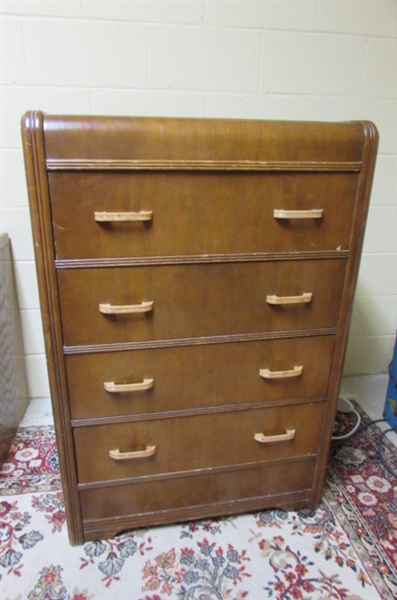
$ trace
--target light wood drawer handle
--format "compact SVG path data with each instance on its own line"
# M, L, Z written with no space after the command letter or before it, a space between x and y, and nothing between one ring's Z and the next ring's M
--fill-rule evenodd
M296 429L288 430L287 428L286 433L277 435L267 436L262 433L257 433L253 436L255 440L261 443L272 443L291 440L295 437Z
M153 310L153 301L145 301L141 303L136 305L121 305L103 304L99 304L99 311L103 314L109 314L114 315L121 314L142 313L149 312Z
M127 460L143 458L149 457L154 455L156 451L156 446L146 446L145 450L140 450L128 452L122 452L118 449L112 450L109 451L109 456L114 460L120 461L121 460Z
M132 392L141 391L147 390L153 387L154 379L150 378L141 380L141 382L133 383L125 383L125 384L113 382L104 382L103 384L104 388L107 392L114 393Z
M273 217L277 219L321 219L323 215L323 209L299 210L295 210L273 209Z
M273 371L266 369L260 369L259 373L262 378L269 379L280 379L287 378L296 377L301 375L303 371L303 366L296 366L289 370Z
M306 303L311 303L313 294L311 293L305 293L295 296L288 296L266 295L266 301L268 304L277 305L295 304Z
M153 212L149 211L141 210L143 211L133 212L94 212L95 221L100 222L127 222L136 221L140 222L147 221L151 221L153 216Z

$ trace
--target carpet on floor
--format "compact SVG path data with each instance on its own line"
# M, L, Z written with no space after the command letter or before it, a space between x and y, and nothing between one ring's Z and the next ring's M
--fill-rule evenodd
M3 600L210 600L264 600L315 600L319 599L362 600L391 599L397 597L397 482L393 474L397 469L397 449L385 438L379 451L380 430L376 424L369 426L368 416L357 405L364 427L355 437L333 446L329 458L327 476L322 501L317 510L289 512L273 510L133 531L75 547L69 546L53 426L19 428L0 474L0 595Z

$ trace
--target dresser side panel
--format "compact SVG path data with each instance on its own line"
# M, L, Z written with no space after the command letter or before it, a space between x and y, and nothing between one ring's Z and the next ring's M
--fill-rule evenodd
M43 116L41 112L32 111L25 114L21 124L24 159L35 254L35 259L48 372L62 482L70 543L75 544L83 543L83 534L80 513L80 504L77 492L76 471L70 420L62 345L61 320L59 308L54 256L50 207L45 152L45 143L42 122Z
M363 149L363 163L357 188L355 212L352 225L350 251L346 270L344 287L342 296L338 329L335 345L335 352L330 374L330 383L328 395L327 409L324 414L323 432L324 440L317 463L311 502L312 506L316 506L320 501L323 488L330 445L342 375L348 339L355 292L357 284L372 186L376 162L379 138L378 130L372 122L360 122L364 132Z

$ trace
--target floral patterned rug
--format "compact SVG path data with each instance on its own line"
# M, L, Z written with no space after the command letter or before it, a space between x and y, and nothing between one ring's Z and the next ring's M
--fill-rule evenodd
M316 511L285 512L276 510L130 532L113 538L71 547L68 542L53 427L19 428L0 476L0 596L2 600L216 600L264 600L315 600L319 599L360 600L391 599L397 597L397 481L390 470L397 471L397 450L386 438L382 446L383 463L378 450L380 431L376 425L372 425L332 449L322 503ZM370 422L359 408L364 426Z

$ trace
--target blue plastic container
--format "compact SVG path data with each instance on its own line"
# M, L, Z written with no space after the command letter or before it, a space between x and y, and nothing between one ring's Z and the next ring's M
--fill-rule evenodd
M391 427L397 432L397 334L396 339L392 360L389 366L389 379L385 403L383 415Z

